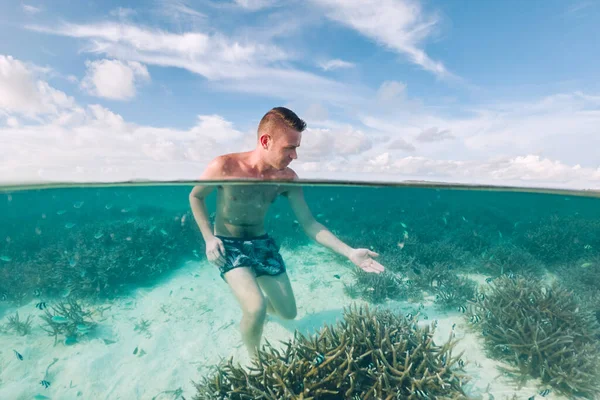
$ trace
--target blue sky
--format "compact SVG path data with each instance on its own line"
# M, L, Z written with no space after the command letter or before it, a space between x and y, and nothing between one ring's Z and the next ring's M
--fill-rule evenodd
M291 108L309 123L294 168L303 179L319 178L397 181L418 179L454 182L585 188L600 188L600 50L597 39L600 23L600 2L587 0L449 2L406 0L296 0L98 1L72 2L58 1L0 1L0 179L4 181L103 181L137 179L196 179L208 161L220 153L249 150L254 146L256 126L263 113L280 104Z

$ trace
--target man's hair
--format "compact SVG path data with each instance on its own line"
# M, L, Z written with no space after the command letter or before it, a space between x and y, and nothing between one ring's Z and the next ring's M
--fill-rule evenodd
M300 132L304 131L306 128L306 122L298 117L294 112L284 107L275 107L266 113L261 120L258 126L258 136L264 133L270 133L271 129L277 125L282 123Z

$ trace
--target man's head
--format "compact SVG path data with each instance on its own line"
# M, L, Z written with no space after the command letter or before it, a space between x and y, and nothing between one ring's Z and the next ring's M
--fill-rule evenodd
M286 168L293 159L297 158L296 148L300 146L301 136L306 127L306 123L301 119L292 111L284 107L275 107L265 114L258 125L258 140L257 149L260 153L265 161L274 168L280 170Z

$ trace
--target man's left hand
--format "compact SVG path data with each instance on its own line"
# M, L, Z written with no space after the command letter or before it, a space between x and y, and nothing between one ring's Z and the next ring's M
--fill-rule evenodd
M379 254L368 249L360 248L358 249L353 249L350 254L348 258L356 265L363 270L367 272L380 273L384 271L384 267L379 263L370 257L378 257Z

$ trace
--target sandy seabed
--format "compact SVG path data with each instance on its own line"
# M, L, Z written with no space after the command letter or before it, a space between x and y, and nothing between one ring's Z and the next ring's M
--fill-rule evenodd
M42 312L35 307L37 300L16 309L5 310L1 324L8 323L8 317L18 310L21 321L33 315L32 333L25 336L8 333L0 334L0 399L58 399L63 400L78 399L152 399L159 400L191 399L195 393L192 381L199 382L221 359L233 356L235 361L245 365L249 362L239 331L240 310L236 300L214 266L200 260L188 262L158 284L147 288L139 288L128 296L112 302L91 307L99 310L92 317L99 324L94 332L74 345L67 346L61 340L54 346L54 339L40 328ZM292 338L295 330L309 334L342 318L344 308L354 302L359 306L367 302L350 299L343 291L343 282L352 283L351 264L321 246L311 244L293 252L281 249L296 296L298 311L297 318L291 322L269 316L262 335L274 345ZM447 341L453 325L456 336L460 340L453 354L464 351L465 372L473 378L464 388L474 399L508 399L515 395L522 400L535 395L539 400L537 380L529 380L527 386L518 389L495 367L501 364L484 356L482 338L468 329L464 316L457 311L444 312L437 309L430 298L425 300L421 315L427 315L428 320L419 319L421 324L428 324L437 319L436 344ZM380 306L402 313L416 312L418 303L390 301ZM151 324L146 332L134 328L143 318ZM544 399L561 399L566 398L551 392ZM484 283L485 276L469 276L479 282ZM40 384L43 379L51 383L47 389ZM24 357L21 362L12 350L19 352Z

